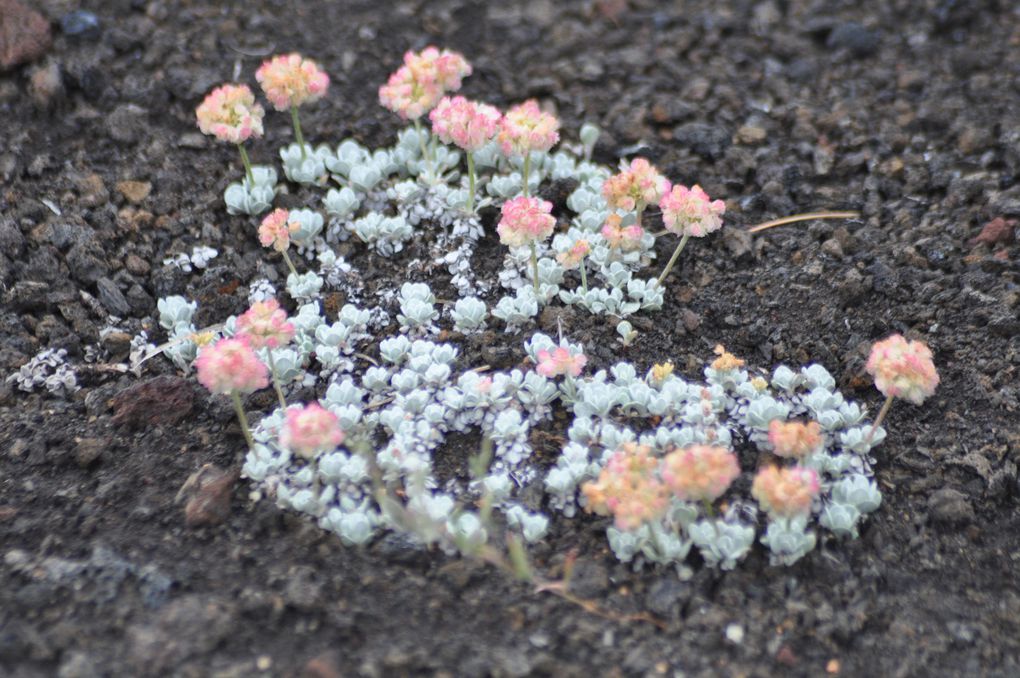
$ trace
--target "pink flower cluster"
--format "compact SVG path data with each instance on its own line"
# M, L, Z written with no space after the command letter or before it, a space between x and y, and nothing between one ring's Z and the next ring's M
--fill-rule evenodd
M572 353L568 348L560 346L555 348L551 351L544 349L537 352L538 361L536 372L540 375L550 378L563 375L569 375L573 377L579 376L587 362L587 357L582 353Z
M722 227L722 216L725 211L725 203L721 200L712 201L702 188L696 184L691 188L676 184L669 193L662 197L659 203L665 228L676 235L685 236L702 237Z
M552 234L557 219L551 215L552 206L550 202L533 197L525 197L521 196L504 202L501 208L501 219L496 229L502 243L510 247L519 247L544 240Z
M645 158L636 158L631 161L630 167L606 179L602 187L602 194L611 207L629 211L641 209L648 205L657 203L670 188L670 182L664 177Z
M276 110L281 111L302 105L303 103L316 101L324 95L330 83L329 76L312 60L303 58L300 54L292 53L287 55L278 55L266 61L257 69L255 76L266 96Z
M501 114L495 107L469 100L460 96L452 98L445 96L429 114L433 132L445 143L453 143L463 150L470 152L478 151L495 137L498 130Z
M306 459L314 458L316 454L332 450L342 443L345 437L337 417L331 412L323 408L317 403L312 403L303 407L287 409L285 424L281 436L281 443L289 450Z
M272 349L288 344L295 335L295 326L288 321L286 312L282 309L275 298L271 298L264 301L256 302L244 313L238 317L235 324L237 335L246 339L253 348L258 349L265 347Z
M380 103L406 120L416 120L436 106L445 93L460 89L463 78L471 74L472 67L459 53L430 46L418 54L408 51L404 56L404 63L379 90Z
M255 98L249 87L245 85L224 84L208 94L196 110L197 123L202 133L213 136L222 141L239 144L252 137L260 137L263 133L263 108L255 102Z
M751 493L765 511L773 517L788 518L807 515L810 511L812 503L819 493L820 487L818 475L814 470L800 467L782 468L770 465L759 470L753 482Z
M796 421L786 422L777 419L770 422L768 434L768 440L777 456L788 458L801 459L820 450L823 444L823 440L820 423L813 421L805 423Z
M590 253L591 249L589 242L584 239L578 239L567 252L560 253L557 257L557 261L566 269L570 270L580 266L584 258Z
M524 156L533 151L546 152L559 141L559 120L551 114L542 112L536 100L529 100L510 109L502 118L498 139L504 154L508 156Z
M202 348L194 364L199 382L213 394L248 393L267 387L269 381L267 368L259 359L247 341L242 338L225 338Z
M898 397L918 405L933 394L940 381L939 376L934 365L930 349L921 341L908 341L901 335L896 334L874 344L866 365L867 372L874 376L876 386L886 397Z
M611 248L629 251L638 249L645 232L641 225L635 224L624 227L622 225L622 217L617 214L610 214L600 232Z
M299 229L298 223L289 223L289 213L287 209L277 208L263 219L258 229L259 241L265 247L270 247L279 252L285 252L289 247L291 234Z
M662 477L669 489L680 499L686 501L712 502L720 497L741 472L735 453L724 447L705 445L691 445L668 454L663 461Z
M632 530L663 515L668 507L669 499L667 488L657 476L659 460L652 456L650 447L633 443L626 443L614 453L601 472L597 481L585 483L581 490L587 500L587 510L602 515L614 515L616 528L623 530Z

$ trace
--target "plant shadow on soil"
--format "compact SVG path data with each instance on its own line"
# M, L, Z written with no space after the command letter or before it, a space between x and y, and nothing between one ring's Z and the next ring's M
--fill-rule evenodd
M943 378L939 391L922 409L896 403L876 468L885 500L855 541L828 540L793 568L771 568L760 546L733 573L714 572L693 561L694 578L681 582L672 571L633 572L608 552L602 519L561 520L531 555L540 571L556 577L569 551L579 552L573 590L620 613L648 611L667 625L608 622L475 563L420 549L395 536L352 550L304 519L250 499L244 481L234 487L224 523L189 529L175 495L186 479L204 464L239 469L242 440L230 408L155 359L143 379L164 379L144 410L114 399L139 380L93 367L80 371L81 390L67 400L0 387L0 667L5 675L516 675L777 674L1014 675L1020 672L1019 510L1017 498L1020 247L1006 235L997 243L971 244L983 224L996 217L1020 218L1016 83L991 67L1015 57L1015 10L995 0L966 3L892 2L867 12L853 4L694 1L669 6L647 0L577 3L400 2L386 9L369 2L252 2L239 6L95 1L86 5L101 21L98 33L56 36L46 61L1 74L0 192L0 367L9 374L43 347L64 347L78 363L115 307L134 332L161 296L181 292L200 299L202 319L213 323L244 308L245 283L267 265L249 219L225 215L221 191L238 173L233 152L197 137L192 110L211 87L238 75L249 84L262 55L294 48L320 61L334 79L328 99L301 113L308 138L335 144L349 135L372 147L392 143L399 122L377 105L376 90L405 51L434 43L461 50L475 66L463 94L502 106L533 96L556 106L568 135L589 119L605 129L596 157L607 164L637 148L676 182L698 183L730 205L723 231L688 248L669 282L665 308L632 320L641 338L624 349L606 320L554 306L536 326L586 344L594 370L625 358L641 369L670 358L685 377L696 378L717 342L761 368L820 362L835 375L844 394L877 410L880 398L862 371L867 347L895 330L929 340ZM463 364L509 368L523 360L522 337L495 330L464 349ZM748 239L737 227L796 212L859 208L860 220L788 226ZM199 243L221 250L210 269L188 275L168 269L161 260ZM378 285L397 286L407 275L399 265L354 249L351 260ZM269 114L265 139L251 146L254 163L269 163L290 134L286 115ZM447 446L441 472L460 479L478 441L465 435ZM551 464L564 427L562 421L535 431L536 457ZM494 271L502 253L490 233L475 257L482 272ZM151 183L150 195L133 204L116 185L125 179ZM272 406L269 392L246 401L252 412ZM102 345L113 354L124 349L123 338L106 335ZM55 23L66 9L61 3L40 3ZM59 87L45 85L47 64L55 64ZM658 244L660 265L675 243Z

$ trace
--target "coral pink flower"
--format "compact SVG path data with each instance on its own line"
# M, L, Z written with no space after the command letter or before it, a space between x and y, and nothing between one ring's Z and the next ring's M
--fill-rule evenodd
M317 101L325 94L330 82L329 77L313 60L303 58L298 52L285 55L278 55L264 62L254 74L268 99L277 111L281 111L300 106L304 103Z
M774 517L789 518L810 514L812 502L819 494L820 486L817 473L813 470L800 467L782 468L767 466L758 471L752 485L752 495L766 512Z
M440 50L434 46L430 46L418 53L409 51L405 53L404 60L405 64L417 78L433 78L443 91L450 92L459 90L463 79L472 73L472 67L461 54L447 49Z
M670 188L669 181L664 177L644 158L634 158L629 167L605 180L602 187L602 194L610 206L628 211L642 209L647 205L657 203Z
M584 258L589 254L591 249L588 240L581 239L576 241L569 250L558 255L557 260L563 267L569 270L576 268L580 265Z
M379 91L380 104L407 120L416 120L436 106L446 91L455 91L460 88L462 79L471 73L471 67L461 54L447 50L441 51L434 47L428 47L420 53L407 52L404 56L404 65L392 74Z
M224 338L201 349L194 364L199 382L214 394L249 393L266 387L269 382L267 368L259 359L250 345L242 338Z
M538 198L521 196L505 202L501 208L501 217L497 230L502 243L510 247L519 247L544 240L552 234L556 221L551 214L552 204Z
M282 309L275 298L271 298L264 301L255 302L246 312L237 318L235 326L237 334L245 337L253 348L258 349L265 347L272 349L288 344L295 335L295 326L288 321L286 312Z
M704 445L692 445L684 448L675 450L665 457L663 463L662 476L668 488L683 501L713 502L724 493L740 472L739 464L733 452L723 447Z
M784 422L778 419L770 422L768 434L768 439L773 448L774 453L779 457L801 459L822 449L823 441L820 423L813 421L805 423L801 422Z
M289 222L289 212L281 208L277 208L263 219L258 230L260 243L265 247L270 247L279 252L284 252L289 248L291 234L299 229L299 224Z
M616 527L621 530L633 530L662 516L668 507L669 499L666 488L656 476L659 461L652 456L649 446L627 443L614 453L601 472L597 481L583 484L582 491L587 500L586 510L602 515L614 515Z
M572 354L568 348L560 346L555 348L551 351L544 349L537 352L538 364L535 370L538 374L550 378L562 375L579 376L587 362L586 356L582 353Z
M684 236L702 237L722 227L722 216L725 211L725 203L721 200L712 201L700 186L696 185L691 188L676 184L669 193L662 198L659 204L664 224L667 230L677 235Z
M510 109L504 116L501 122L498 138L503 152L506 156L523 156L533 151L547 152L559 139L559 120L551 114L542 112L536 100L529 100Z
M430 113L433 131L445 143L453 143L465 151L472 152L479 150L491 140L497 132L501 115L495 107L485 104L470 101L460 96L452 98L444 97Z
M902 398L916 405L920 405L925 399L933 394L940 381L939 376L933 363L931 350L921 341L908 341L901 335L896 334L874 344L866 365L867 372L874 376L876 386L885 396Z
M333 413L323 408L317 403L312 403L303 407L287 409L285 426L281 433L281 442L284 447L304 458L311 459L318 453L332 450L342 443L345 437L337 418Z
M611 248L632 251L639 248L645 232L640 225L634 224L625 227L621 226L622 218L619 214L610 214L600 232Z
M199 128L203 134L214 136L221 141L239 144L252 137L260 137L263 133L263 108L255 102L255 98L249 87L242 85L225 84L213 90L196 109L196 115Z

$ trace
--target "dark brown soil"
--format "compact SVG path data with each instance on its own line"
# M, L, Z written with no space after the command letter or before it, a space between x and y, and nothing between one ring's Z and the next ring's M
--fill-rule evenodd
M489 567L416 549L395 536L352 550L303 519L248 499L249 485L236 483L224 523L189 528L178 490L205 463L236 471L242 442L230 408L155 359L142 380L98 370L81 372L82 389L68 400L0 387L0 674L13 676L492 675L1017 675L1020 671L1020 379L1020 245L1007 236L997 243L970 243L989 220L1020 217L1020 17L1010 3L991 0L891 0L865 12L854 2L601 0L589 2L286 2L204 3L125 0L81 3L99 18L99 30L68 36L58 24L79 2L43 0L38 6L58 26L46 60L0 76L0 369L5 376L45 347L66 348L77 363L116 307L132 332L155 311L155 298L182 291L198 298L210 323L244 307L243 289L262 257L248 219L225 215L221 191L239 175L233 151L197 137L192 111L209 88L235 75L249 83L263 55L296 49L320 61L334 79L329 97L302 114L309 138L334 142L351 135L369 145L391 144L399 121L378 106L375 92L406 50L436 43L462 51L476 67L464 93L500 106L534 96L556 105L568 132L587 119L604 127L598 160L640 151L672 178L728 200L727 229L684 253L664 310L635 321L642 339L629 349L615 348L603 322L579 314L566 325L573 339L588 342L595 367L623 358L643 366L669 358L693 376L718 342L761 367L819 361L838 377L845 393L877 409L880 396L862 375L869 343L896 330L926 339L934 350L943 385L923 409L897 403L876 471L886 499L855 542L830 541L791 568L771 568L760 547L733 573L700 569L685 583L668 570L633 573L608 552L600 519L566 521L533 553L538 569L555 577L569 550L579 550L574 591L619 613L649 612L667 626L609 621L519 584ZM860 220L789 225L749 239L736 228L794 212L859 208ZM198 244L221 250L209 271L186 275L163 268L162 259ZM290 133L286 115L270 115L265 140L251 147L256 162L269 162ZM124 180L151 182L151 194L132 205L116 184ZM249 399L251 410L272 405L270 397Z

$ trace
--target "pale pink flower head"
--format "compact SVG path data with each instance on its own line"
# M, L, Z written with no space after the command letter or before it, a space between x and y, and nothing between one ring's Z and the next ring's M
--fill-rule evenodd
M664 224L667 230L677 235L687 235L695 237L702 237L722 227L722 216L725 212L725 203L721 200L712 201L698 184L690 188L680 185L675 185L668 194L663 197L659 203Z
M521 196L504 202L501 208L501 217L497 230L502 243L510 247L518 247L545 240L552 234L557 219L551 215L552 206L550 202L534 197Z
M610 248L626 251L638 250L645 233L644 229L639 224L633 224L625 227L621 225L622 217L618 214L613 213L608 216L601 230L601 234L606 240Z
M222 141L239 144L252 137L262 137L264 109L256 103L253 93L247 85L224 84L210 92L196 110L196 117L200 131L204 134L213 136Z
M651 455L651 449L647 446L634 443L626 443L614 453L601 472L597 481L584 483L581 490L587 500L586 510L602 515L614 515L616 527L621 530L632 530L661 517L668 508L669 498L666 486L657 477L658 460Z
M536 100L529 100L510 109L502 118L498 139L505 156L523 156L533 151L546 152L559 141L559 121L554 115L541 111Z
M443 89L433 76L424 79L416 78L413 72L406 65L401 67L391 75L386 84L380 87L379 94L380 103L386 108L397 114L405 120L416 120L436 106L443 95Z
M725 447L705 445L693 445L672 451L663 461L662 476L667 486L678 498L685 501L706 502L713 502L725 492L733 481L739 476L740 470L736 455Z
M249 393L266 387L269 382L268 371L247 341L242 338L224 338L202 347L194 364L199 382L213 394Z
M644 158L634 158L628 168L605 180L602 187L602 194L611 207L632 211L643 208L648 205L657 203L670 188L669 181L664 177Z
M237 335L244 337L254 349L259 349L265 347L272 349L288 344L295 335L295 326L288 321L286 312L282 309L275 297L266 300L253 303L247 311L237 318L235 326Z
M904 399L916 405L922 404L925 399L933 394L940 381L939 376L934 365L931 350L921 341L908 341L901 335L896 334L874 344L866 365L867 372L874 376L876 387L885 395Z
M404 64L390 76L386 84L379 88L380 103L406 120L416 120L437 106L445 92L460 89L462 78L471 74L471 67L461 54L450 51L429 47L419 53L407 52L404 56Z
M820 424L815 421L805 423L796 421L786 422L777 419L770 422L768 434L768 440L777 456L787 458L802 459L820 450L824 444Z
M591 249L589 242L583 238L575 242L570 249L565 252L560 253L557 257L557 261L566 269L570 270L579 267L586 256L590 253Z
M266 61L257 69L255 76L267 98L277 111L281 111L319 100L325 93L329 85L329 77L314 61L304 58L297 52L285 55L277 55Z
M809 515L813 500L819 495L820 487L818 475L814 470L801 467L781 468L769 465L759 470L752 484L752 495L770 516L782 518L791 518Z
M567 347L558 346L551 351L546 349L537 352L538 363L535 371L540 375L550 378L563 375L569 375L573 377L579 376L587 362L587 358L582 352L572 353Z
M318 453L331 451L343 442L345 436L340 426L338 418L331 412L321 407L316 401L305 406L288 408L285 422L280 438L282 445L294 453L306 459L313 459Z
M472 73L472 68L468 61L459 53L445 49L441 50L433 46L429 46L420 52L416 53L409 51L405 53L404 58L405 65L418 80L433 79L443 91L450 92L459 90L463 79Z
M299 223L289 221L289 211L282 208L277 208L263 219L258 230L260 243L265 247L272 247L275 251L282 252L289 248L292 233L296 232L300 227Z
M445 143L452 143L465 151L472 152L479 150L494 138L498 128L501 115L495 107L486 104L470 101L460 96L452 98L444 97L430 113L433 132Z

